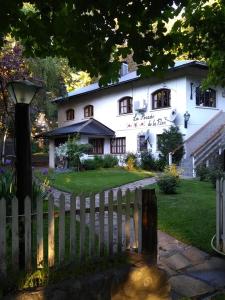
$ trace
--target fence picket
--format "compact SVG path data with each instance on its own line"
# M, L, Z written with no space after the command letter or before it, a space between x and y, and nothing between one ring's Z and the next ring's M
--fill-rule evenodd
M142 190L140 187L137 191L137 195L138 209L138 253L140 254L142 251Z
M59 263L63 263L65 258L65 196L62 192L59 199Z
M48 202L48 265L49 267L53 267L55 263L55 249L54 240L55 236L54 229L55 225L54 218L54 200L53 195L50 195Z
M125 219L125 235L126 249L130 249L130 196L131 198L130 194L130 190L128 188L125 193L126 204Z
M223 180L223 196L221 200L221 216L222 232L222 246L224 252L225 250L225 218L224 220L225 216L225 180Z
M4 198L3 198L1 199L0 200L0 272L4 274L6 274L6 202Z
M31 264L32 255L31 250L31 201L30 197L27 196L25 199L25 204L24 208L25 216L25 268L27 271L31 270L32 265Z
M117 192L117 220L118 236L118 252L121 252L122 250L122 192L120 188Z
M75 195L71 195L70 202L70 257L71 261L75 261L76 257L76 197Z
M90 219L89 236L89 251L90 257L94 256L95 254L95 197L94 195L90 195Z
M108 243L109 255L113 255L113 192L111 189L108 194Z
M133 217L134 221L134 246L137 250L138 246L138 223L139 225L138 220L139 220L138 211L138 189L136 188L134 192L134 213Z
M18 199L15 197L13 197L12 202L12 265L13 269L15 272L18 271L19 265L19 228L18 209Z
M99 195L99 252L100 256L103 256L104 254L104 194L102 191Z
M41 197L40 196L37 200L37 238L37 267L39 268L43 268L44 266L44 251L43 232L43 198Z
M82 261L84 259L85 243L85 216L86 200L84 196L82 196L84 195L80 196L80 260Z

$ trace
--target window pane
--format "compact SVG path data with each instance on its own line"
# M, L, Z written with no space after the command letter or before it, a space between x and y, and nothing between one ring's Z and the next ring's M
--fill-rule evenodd
M111 153L114 154L124 154L126 151L126 142L125 137L121 137L123 138L119 138L111 139Z
M73 120L74 118L74 110L72 109L70 109L66 111L66 119L69 120Z
M122 99L119 101L119 114L123 114L132 113L133 109L132 108L132 99L131 97L127 97Z
M196 105L198 106L215 107L216 107L216 91L212 89L208 89L204 91L199 87L197 87L196 90Z
M91 105L89 105L85 107L84 110L84 117L92 117L93 115L93 106Z
M89 145L90 143L93 147L92 149L91 154L103 154L104 152L104 139L89 139Z
M147 140L146 140L144 135L140 136L139 137L139 151L147 151Z
M160 89L152 94L152 109L156 109L161 108L170 107L170 97L171 91L168 89Z

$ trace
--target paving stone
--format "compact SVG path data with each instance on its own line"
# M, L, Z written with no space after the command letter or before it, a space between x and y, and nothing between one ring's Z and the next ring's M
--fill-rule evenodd
M210 257L207 259L202 263L192 267L191 267L186 270L190 273L191 272L201 272L205 271L206 272L215 270L220 271L225 271L225 259L224 259L217 257Z
M203 262L207 259L209 258L209 254L206 253L194 247L190 246L185 249L184 250L182 254L186 256L187 257L189 261L193 262L194 264L198 263L202 263Z
M208 271L202 270L204 271L188 272L187 274L194 277L204 281L217 288L224 288L225 286L225 269L224 271L220 270L206 270Z
M164 259L162 257L162 262L170 267L174 270L179 270L185 268L191 264L189 260L181 254L179 253L177 253L169 257Z
M184 297L194 297L203 295L208 293L212 293L214 290L214 288L206 283L199 280L186 275L176 275L178 276L174 276L169 279L169 283L171 284L173 290L178 294Z

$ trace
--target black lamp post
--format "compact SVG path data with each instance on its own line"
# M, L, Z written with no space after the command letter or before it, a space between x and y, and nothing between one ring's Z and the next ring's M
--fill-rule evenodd
M184 128L187 128L187 125L190 118L190 114L187 110L184 115Z
M19 213L20 215L24 215L24 200L27 195L32 199L32 174L31 151L30 124L30 120L29 105L41 87L36 85L28 80L16 80L8 82L7 87L8 92L11 98L15 104L15 130L16 152L16 195L18 199ZM20 267L24 268L24 223L20 221L20 253L19 257L20 261Z

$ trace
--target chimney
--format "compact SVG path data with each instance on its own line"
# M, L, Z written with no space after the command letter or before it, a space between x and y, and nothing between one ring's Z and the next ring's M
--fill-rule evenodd
M128 64L126 62L122 62L120 70L120 77L124 76L129 73L128 68Z

